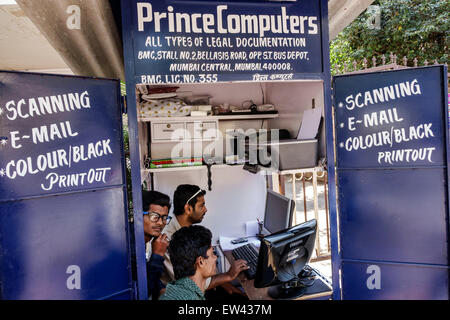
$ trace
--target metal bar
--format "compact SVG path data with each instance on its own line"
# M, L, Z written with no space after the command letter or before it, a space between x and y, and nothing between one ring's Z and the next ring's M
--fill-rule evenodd
M400 66L394 63L391 64L367 69L366 69L349 72L346 72L345 75L351 75L367 73L382 71L385 71L391 69L406 69L410 67L408 67Z
M319 229L320 231L319 224L318 207L318 203L317 184L317 172L315 169L313 172L313 185L314 205L314 215L317 222L317 226L316 245L316 250L317 256L320 256L321 249L320 244L320 238L319 233L320 235Z
M292 188L293 198L296 208L296 193L295 178L295 174L296 173L292 174ZM292 223L293 225L297 225L297 216L296 211L297 210L293 211L294 215Z
M156 190L154 188L154 173L152 172L150 172L151 187L151 191L152 191Z
M269 189L273 190L273 186L272 177L274 175L267 175L266 173L265 177L266 185L266 189Z
M304 211L305 223L307 220L307 213L306 196L306 190L305 181L306 177L305 173L302 177L303 193L304 207Z
M279 179L279 192L281 195L285 195L285 179L284 175L280 175L282 174L278 175Z
M280 193L280 189L279 178L277 173L272 173L272 190L275 192Z
M330 239L329 217L328 216L329 212L328 211L328 205L327 186L327 174L328 173L324 172L324 201L325 205L326 221L327 240L328 252L332 251L331 250Z
M151 159L151 127L150 122L146 122L145 125L145 126L147 129L147 157Z

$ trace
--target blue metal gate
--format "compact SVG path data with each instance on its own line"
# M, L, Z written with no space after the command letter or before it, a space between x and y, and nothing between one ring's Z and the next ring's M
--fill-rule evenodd
M447 69L442 66L429 67L367 74L340 76L334 78L335 131L340 253L340 266L342 277L342 299L449 299L449 288L448 233L449 229L448 148L447 91Z
M0 299L128 299L133 297L130 262L122 133L122 125L119 83L114 80L8 72L0 72Z

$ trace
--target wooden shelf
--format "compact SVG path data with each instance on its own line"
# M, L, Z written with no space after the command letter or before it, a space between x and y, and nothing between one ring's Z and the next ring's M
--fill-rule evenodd
M214 115L202 117L193 117L189 116L185 117L139 117L138 120L142 122L167 121L180 121L184 122L193 121L198 121L219 120L223 121L244 120L254 120L269 119L273 119L278 118L278 114L241 114L237 115Z

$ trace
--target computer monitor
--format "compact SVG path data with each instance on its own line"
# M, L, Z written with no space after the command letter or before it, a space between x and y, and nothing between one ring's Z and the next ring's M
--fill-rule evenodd
M267 235L283 230L291 226L292 222L293 211L295 207L295 202L288 198L273 191L268 189L267 191L265 209L264 219L263 226L263 233Z
M312 275L302 271L310 259L314 248L317 229L317 221L314 219L301 224L264 237L261 241L256 272L254 282L255 288L270 287L268 291L269 296L275 299L290 299L298 297L304 294L306 287L313 284L314 278L310 276Z

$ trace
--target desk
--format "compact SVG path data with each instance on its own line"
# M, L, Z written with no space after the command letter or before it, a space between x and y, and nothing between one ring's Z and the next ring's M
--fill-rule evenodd
M326 300L331 299L332 293L332 289L321 275L317 273L317 277L314 285L307 288L304 295L295 299L296 300ZM240 283L248 296L250 300L273 300L268 294L269 287L263 288L255 288L253 284L255 280L248 280L242 272L237 278ZM233 258L232 253L229 249L228 251L223 251L223 253L226 258L230 263L234 261L234 256Z

